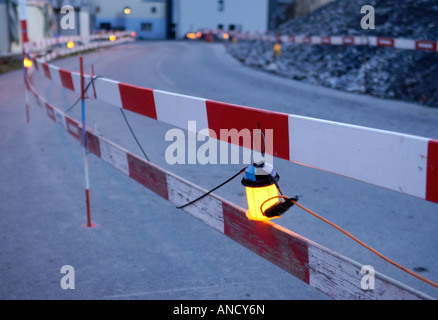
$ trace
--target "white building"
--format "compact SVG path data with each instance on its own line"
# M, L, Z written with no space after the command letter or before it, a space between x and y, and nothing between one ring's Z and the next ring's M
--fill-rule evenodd
M92 0L91 2L94 19L94 28L100 30L104 29L111 30L117 29L123 30L136 31L138 38L151 39L162 39L166 38L166 1L162 0L150 1L152 0Z
M18 12L17 2L12 1L0 0L0 54L11 53L20 53L22 50L22 45L20 19ZM51 5L43 1L26 1L27 21L27 28L29 41L39 41L43 39L53 37L55 33L55 28L53 20L53 10Z
M182 38L189 32L195 32L199 30L211 29L212 30L221 29L225 30L247 32L264 32L268 30L269 14L269 0L173 0L173 22L175 25L176 39Z

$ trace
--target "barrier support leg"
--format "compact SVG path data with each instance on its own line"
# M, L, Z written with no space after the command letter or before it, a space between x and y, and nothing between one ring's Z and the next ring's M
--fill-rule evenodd
M25 46L28 42L27 23L26 0L20 0L18 4L20 23L21 32L22 38L21 37L22 45L22 64L24 61L25 56L26 58ZM27 78L26 80L27 75L27 71L25 66L23 66L23 73L25 85L25 92L26 114L26 123L30 123L29 103L28 99L28 95Z
M29 106L28 89L28 85L27 80L28 82L27 75L27 71L25 67L23 69L25 88L24 87L25 95L24 93L25 98L26 122L27 123L29 124L30 122L30 115Z
M89 193L89 175L88 170L87 151L86 128L85 98L84 79L83 57L81 55L79 59L80 61L81 88L81 102L82 124L82 134L83 156L84 165L85 183L85 194L86 198L87 218L87 224L83 227L90 228L95 227L95 223L91 222L90 198Z

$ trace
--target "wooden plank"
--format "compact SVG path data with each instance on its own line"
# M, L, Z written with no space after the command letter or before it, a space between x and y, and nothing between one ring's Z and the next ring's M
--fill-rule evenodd
M222 202L214 197L205 197L192 205L184 207L183 210L218 231L224 234L224 222L222 210ZM181 206L195 199L204 194L208 190L203 190L199 187L181 178L167 173L167 182L169 201L176 206Z
M225 235L252 251L276 265L308 284L309 284L308 251L306 240L291 232L285 232L278 226L272 222L252 221L248 220L243 209L236 206L225 203L223 205L225 225Z
M164 171L148 162L132 154L128 153L127 155L129 168L129 175L130 177L167 200L168 198L168 193L166 175Z
M122 147L117 147L112 143L104 139L99 137L99 142L101 158L103 160L129 177L129 167L127 159L127 151L121 148Z
M214 194L210 194L197 205L184 208L184 210L226 236L271 262L306 283L335 299L432 299L431 297L376 272L376 289L371 292L361 288L360 283L362 275L358 274L361 268L360 264L313 242L293 232L270 221L264 222L247 220L244 209ZM155 180L159 185L158 190L162 189L166 184L168 192L158 192L156 184L146 184L130 173L130 176L153 191L177 205L181 205L203 194L205 190L167 171L156 166L151 170L151 164L144 159L136 158L137 166L148 172L155 171ZM100 136L100 142L105 141ZM118 146L111 143L116 149ZM159 183L158 179L163 179ZM223 230L221 225L223 220Z
M377 272L374 273L375 278L374 289L362 289L361 285L361 280L364 275L360 273L363 266L358 263L338 254L319 245L308 241L310 280L309 284L329 296L336 299L346 299L350 300L354 299L369 300L416 300L433 299L420 292L406 286Z

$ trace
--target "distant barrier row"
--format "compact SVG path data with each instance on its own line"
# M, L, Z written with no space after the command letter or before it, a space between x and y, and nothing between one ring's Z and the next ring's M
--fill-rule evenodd
M128 42L131 42L135 40L134 38L128 36L128 37L115 38L111 40L104 40L96 42L92 42L85 44L80 45L76 45L72 48L63 47L51 50L50 52L38 58L40 62L50 61L56 58L81 52L88 50L91 50L120 44Z
M400 38L369 36L356 36L352 35L344 36L315 36L293 35L283 35L279 34L275 35L270 34L250 33L242 33L231 31L226 32L216 30L210 32L220 38L229 39L233 37L238 40L262 41L295 44L322 45L361 45L402 49L409 50L416 50L434 52L438 52L438 41L420 40ZM211 31L202 31L201 34L207 34Z
M53 38L49 38L38 41L24 43L24 49L26 52L35 51L58 45L65 44L71 41L76 42L80 42L84 45L92 45L91 41L92 42L98 40L107 40L111 42L122 39L135 38L135 32L131 31L117 31L113 32L107 32L94 34L87 36L62 36ZM93 44L98 46L98 41Z

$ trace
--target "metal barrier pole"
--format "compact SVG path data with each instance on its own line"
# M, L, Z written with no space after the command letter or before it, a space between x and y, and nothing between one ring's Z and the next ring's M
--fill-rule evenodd
M83 58L81 55L79 59L80 61L80 66L81 88L81 103L82 125L82 133L83 155L84 166L85 182L85 186L87 214L87 224L83 226L89 228L95 227L95 224L91 222L90 202L89 189L89 175L88 171L87 150L86 127L85 99L84 78Z
M20 0L19 3L19 7L20 23L22 38L22 57L23 69L23 73L25 88L25 92L24 97L25 95L26 113L26 123L30 123L29 100L28 96L27 81L27 68L24 64L24 60L26 57L25 48L25 44L28 43L27 26L26 0Z

